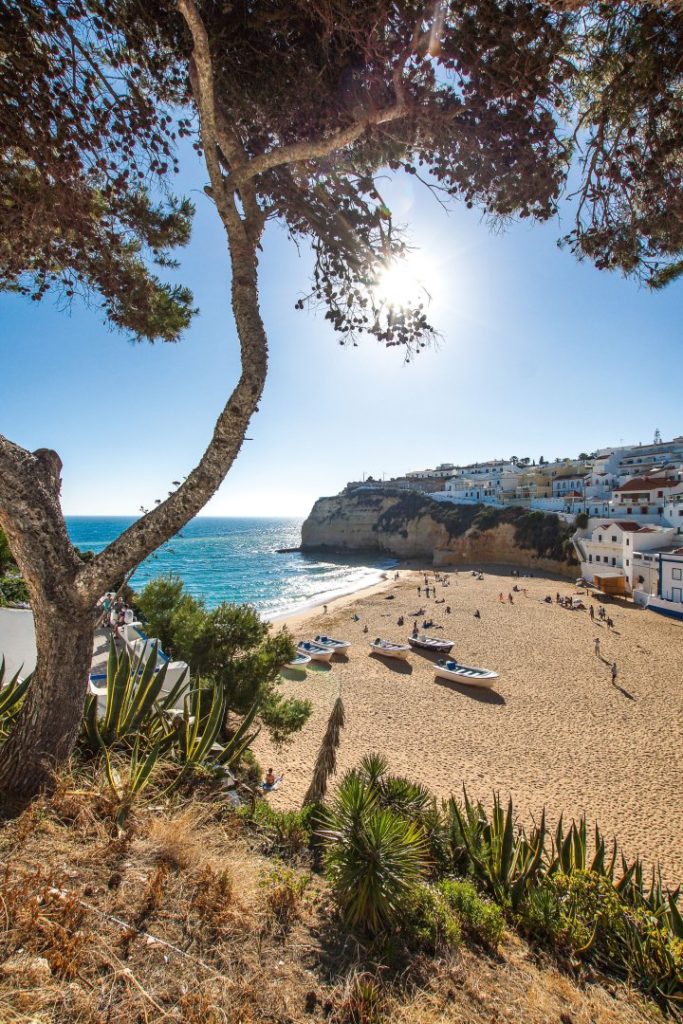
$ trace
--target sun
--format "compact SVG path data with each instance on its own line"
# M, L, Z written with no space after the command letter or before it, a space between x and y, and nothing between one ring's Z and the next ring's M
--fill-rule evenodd
M423 254L411 253L406 258L393 261L381 271L373 290L378 300L385 305L396 308L409 308L425 302L429 297L429 270Z

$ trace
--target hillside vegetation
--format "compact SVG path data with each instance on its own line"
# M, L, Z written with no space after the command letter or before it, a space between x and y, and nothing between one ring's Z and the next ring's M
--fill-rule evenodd
M463 536L469 529L483 533L504 524L512 524L515 530L515 542L520 549L533 551L537 556L571 563L575 562L571 540L573 527L565 523L556 515L526 509L520 506L497 508L481 504L469 505L438 502L421 493L413 491L392 491L397 500L386 510L379 515L375 528L379 532L402 532L410 521L426 515L445 527L451 539Z

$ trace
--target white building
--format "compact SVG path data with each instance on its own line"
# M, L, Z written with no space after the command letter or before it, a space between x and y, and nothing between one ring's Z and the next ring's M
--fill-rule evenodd
M634 600L639 604L655 612L683 620L683 547L672 546L648 553L639 553L634 556Z
M613 493L612 504L615 516L648 516L664 518L667 502L671 504L674 498L683 495L683 484L674 476L653 475L645 477L635 477L615 488Z
M609 573L623 576L627 590L633 590L635 554L657 550L672 543L676 535L675 528L653 524L643 525L633 521L597 520L590 519L587 529L577 531L573 539L581 565L581 575L591 582L597 576Z
M577 496L582 498L584 494L585 480L585 473L565 473L557 475L552 481L552 496L555 498L563 498L567 496Z

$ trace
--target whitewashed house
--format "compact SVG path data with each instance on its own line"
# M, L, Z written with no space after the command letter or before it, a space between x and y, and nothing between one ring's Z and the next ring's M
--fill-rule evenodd
M675 528L653 524L643 525L632 521L590 520L586 530L578 530L573 539L581 565L581 575L589 581L605 575L623 576L626 590L633 590L635 554L657 550L672 543L676 535Z

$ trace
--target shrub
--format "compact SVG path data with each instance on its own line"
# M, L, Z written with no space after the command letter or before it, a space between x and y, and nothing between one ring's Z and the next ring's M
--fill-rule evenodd
M310 875L297 873L292 869L280 864L262 875L259 883L262 890L269 923L275 926L281 933L286 933L301 914L304 895L311 881Z
M267 851L274 853L286 860L295 860L301 857L311 844L313 827L312 822L316 809L315 805L308 805L303 810L283 812L274 809L264 800L259 800L252 811L250 810L242 812L258 829L263 835L266 841Z
M403 900L401 933L406 943L411 949L434 953L452 948L459 944L461 936L459 921L452 911L447 900L440 889L425 883L417 883Z
M447 905L455 914L466 931L484 943L493 947L498 945L503 935L505 927L505 919L500 907L480 896L472 884L463 880L443 880L438 887Z
M568 875L560 872L546 878L541 888L529 893L522 909L522 921L528 929L543 938L564 946L573 954L593 961L602 969L620 976L669 1008L679 1007L683 996L683 941L671 934L663 920L658 918L644 906L636 907L627 904L609 878L594 871L577 870Z

